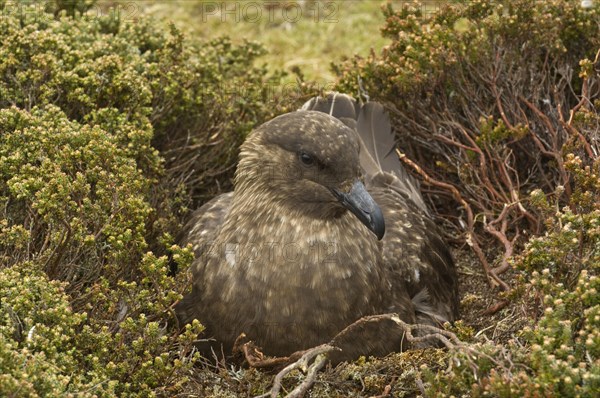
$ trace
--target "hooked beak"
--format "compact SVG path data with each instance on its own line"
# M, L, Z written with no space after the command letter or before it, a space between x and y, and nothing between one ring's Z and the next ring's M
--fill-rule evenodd
M343 206L349 210L368 228L377 236L379 241L383 238L385 231L385 224L383 215L381 210L366 189L363 182L356 180L348 193L334 189L330 189L332 193Z

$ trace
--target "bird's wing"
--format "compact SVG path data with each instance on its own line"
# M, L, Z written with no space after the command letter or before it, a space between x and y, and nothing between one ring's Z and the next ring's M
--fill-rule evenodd
M382 209L387 228L383 241L383 263L390 271L390 279L395 286L403 286L411 297L416 310L419 323L438 324L458 318L458 285L455 265L449 249L443 240L434 221L420 210L408 197L397 191L392 182L396 177L388 173L382 173L375 177L369 190L374 199Z
M383 249L384 265L389 268L390 278L393 288L398 290L398 307L402 306L403 295L407 290L418 313L419 321L432 324L456 319L458 315L458 302L457 279L454 263L448 248L441 238L437 227L431 218L420 191L418 182L404 169L395 152L396 146L389 119L381 104L374 102L361 104L348 95L337 93L331 93L325 98L318 97L310 100L301 109L306 110L315 110L330 114L356 130L361 140L360 163L366 174L367 188L382 209L386 223L386 233L383 239ZM393 304L390 310L394 311Z
M202 254L204 249L208 247L218 235L225 218L228 214L233 196L233 192L229 192L215 197L195 211L180 233L178 241L183 245L192 244L196 258L199 258Z
M206 203L193 213L190 219L180 232L178 242L183 246L191 243L195 256L192 271L194 281L199 281L203 280L202 275L206 261L202 261L203 256L206 257L213 248L212 246L215 239L218 235L230 208L233 196L233 192L229 192L218 196ZM200 299L198 288L194 285L191 293L178 303L176 310L180 321L183 324L200 317L197 312L199 309L198 303Z

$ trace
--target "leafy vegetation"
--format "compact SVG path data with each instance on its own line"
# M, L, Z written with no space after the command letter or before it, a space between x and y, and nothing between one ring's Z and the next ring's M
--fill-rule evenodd
M577 121L593 110L596 53L600 47L597 8L584 8L576 1L532 2L515 0L503 5L482 1L463 2L459 1L444 5L438 13L424 15L421 6L409 6L398 9L388 6L385 10L387 21L382 32L395 40L380 55L355 59L337 67L341 90L358 92L357 82L362 81L364 90L387 104L391 112L397 119L396 127L407 155L418 163L434 190L439 213L450 214L449 220L458 227L456 233L461 234L461 223L465 223L469 241L493 283L505 290L510 289L498 275L510 269L508 260L526 240L542 231L541 215L527 200L528 193L539 188L547 195L559 195L561 205L569 203L572 189L564 157L569 152L589 163L594 156L593 123L582 127ZM489 264L481 248L490 237L505 251L500 265ZM452 197L455 203L437 201L438 193ZM456 212L456 202L462 209Z
M267 70L253 67L253 60L264 52L258 44L233 45L225 38L193 47L185 44L183 36L174 28L169 34L157 29L150 19L128 25L113 14L91 18L81 14L92 2L55 2L42 4L2 3L0 63L0 201L3 213L0 222L1 300L0 391L1 396L171 396L188 389L190 371L198 359L192 344L202 329L201 324L188 325L181 335L176 332L172 307L189 285L185 272L169 277L168 251L184 271L191 261L190 251L171 245L185 207L217 180L227 187L237 147L251 127L278 113L277 105L265 104ZM252 101L226 93L220 84L224 81L253 93ZM195 147L195 156L183 166L178 146L186 139L188 153ZM216 140L223 144L214 150Z

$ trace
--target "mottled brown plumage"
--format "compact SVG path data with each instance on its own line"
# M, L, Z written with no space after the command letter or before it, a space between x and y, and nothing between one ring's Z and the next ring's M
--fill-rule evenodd
M435 324L456 319L458 312L457 280L452 258L426 208L415 181L406 173L396 156L388 119L379 103L361 105L344 94L332 94L328 97L310 100L301 110L280 116L256 129L242 146L236 175L234 192L218 196L195 212L183 233L182 244L192 243L196 256L192 271L194 276L193 290L177 307L178 316L184 323L197 317L207 328L207 334L229 349L242 331L269 355L284 355L329 341L346 326L366 315L396 312L405 322ZM362 354L383 355L400 349L402 335L393 326L384 324L344 342L343 353L337 359L350 359Z

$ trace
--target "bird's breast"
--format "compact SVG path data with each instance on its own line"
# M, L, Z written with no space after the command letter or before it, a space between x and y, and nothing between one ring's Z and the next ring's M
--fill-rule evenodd
M247 228L232 229L232 233L220 235L228 237L214 247L206 269L205 295L221 301L221 308L230 310L213 316L230 317L229 321L239 333L251 331L258 325L285 326L289 333L300 333L295 337L298 341L314 343L326 341L350 323L364 315L371 313L379 304L381 294L376 287L381 285L380 248L376 240L365 230L366 239L352 232L354 228L364 228L361 223L347 225L343 221L334 226L322 221L313 223L306 221L301 229L294 223L266 226L255 225L251 234ZM270 333L265 330L256 333Z

